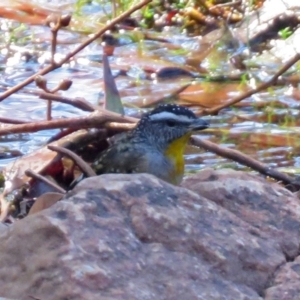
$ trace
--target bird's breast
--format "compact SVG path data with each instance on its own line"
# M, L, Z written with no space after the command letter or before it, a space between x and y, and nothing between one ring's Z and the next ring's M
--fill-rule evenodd
M165 156L170 160L173 165L173 170L172 168L170 176L172 179L172 183L177 184L179 184L182 179L184 172L185 165L184 160L184 151L188 141L189 141L190 135L191 134L187 134L182 137L172 142L165 151Z

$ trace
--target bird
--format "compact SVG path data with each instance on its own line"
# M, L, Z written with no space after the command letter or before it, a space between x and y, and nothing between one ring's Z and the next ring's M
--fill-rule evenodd
M135 128L130 131L115 135L112 140L108 148L101 153L91 165L97 175L109 173L147 173L152 174L165 181L178 186L182 180L184 173L184 151L190 137L194 132L208 128L209 126L208 122L196 116L193 111L186 107L174 104L161 104L149 112L143 114Z

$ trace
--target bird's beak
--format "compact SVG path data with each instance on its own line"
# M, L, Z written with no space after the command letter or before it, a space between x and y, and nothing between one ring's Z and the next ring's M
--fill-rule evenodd
M196 131L205 129L209 127L209 123L208 122L204 120L199 118L200 119L196 119L191 125L190 123L189 129L190 127L191 131Z

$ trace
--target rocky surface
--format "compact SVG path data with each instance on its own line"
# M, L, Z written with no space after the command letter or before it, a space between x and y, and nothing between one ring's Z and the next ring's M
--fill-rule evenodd
M272 300L299 299L300 291L300 257L298 256L293 262L289 262L281 266L277 272L271 284L271 287L266 290L265 297L266 300Z
M203 196L221 206L252 226L278 242L283 252L288 259L293 259L299 253L300 231L300 201L290 192L277 184L266 182L263 178L243 172L231 171L224 169L216 172L211 169L207 169L198 174L198 176L190 177L183 183L183 186Z
M112 299L148 300L172 299L191 300L195 299L214 300L298 299L299 291L300 262L299 257L300 211L299 200L291 193L276 184L272 184L258 177L229 169L216 171L206 170L185 180L182 187L176 187L159 180L150 175L104 175L84 180L60 202L45 210L27 217L9 228L0 230L0 296L18 299Z

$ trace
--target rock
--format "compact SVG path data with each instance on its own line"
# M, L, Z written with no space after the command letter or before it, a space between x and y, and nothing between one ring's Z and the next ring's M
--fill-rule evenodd
M268 300L274 300L272 288L283 289L285 281L279 275L286 263L286 253L293 259L299 246L295 244L297 234L298 199L278 185L271 184L260 178L245 173L227 170L207 170L189 178L182 184L190 189L172 186L150 175L142 174L126 175L118 174L104 175L84 180L61 201L51 207L17 222L8 229L0 231L0 296L21 299L99 299L104 300L127 299L134 300L171 299L192 300L200 299L259 300L268 295ZM278 236L285 233L287 238L291 238L291 245Z
M191 176L182 184L183 186L216 203L232 213L258 230L265 233L270 238L279 243L285 255L289 259L294 259L299 252L300 228L300 203L294 194L277 184L268 182L262 178L244 172L227 169L216 171L212 169L207 169L195 176Z
M274 278L272 282L272 286L266 290L265 297L266 300L271 300L294 299L298 299L300 292L300 257L298 256L296 260L292 262L288 262L281 267L279 269L275 274Z
M299 299L300 288L299 285L299 281L297 282L289 282L284 285L281 285L277 286L267 289L264 300L295 300Z

